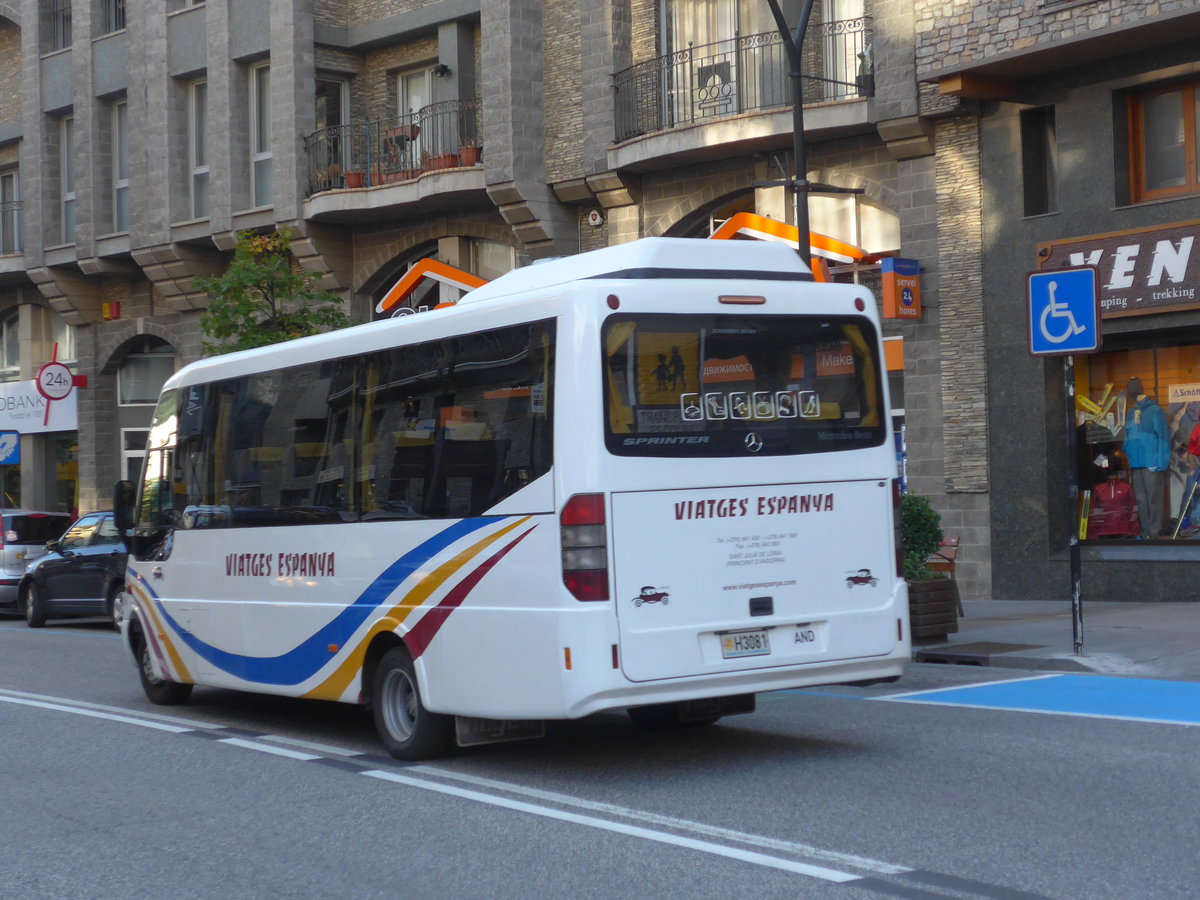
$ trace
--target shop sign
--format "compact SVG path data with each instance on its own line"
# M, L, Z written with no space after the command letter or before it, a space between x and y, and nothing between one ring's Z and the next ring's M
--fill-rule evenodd
M1047 242L1038 245L1038 268L1097 266L1099 273L1100 306L1102 319L1200 308L1200 247L1196 246L1200 230L1200 222L1186 222L1163 227L1132 230Z
M27 434L77 430L77 404L78 392L72 391L64 398L51 403L40 391L36 380L0 383L0 429Z
M921 277L919 273L919 264L917 260L894 257L884 257L881 262L883 317L917 320L921 318Z

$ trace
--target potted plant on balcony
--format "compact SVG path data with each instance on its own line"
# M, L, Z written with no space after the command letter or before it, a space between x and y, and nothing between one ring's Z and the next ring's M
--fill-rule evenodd
M925 497L909 493L901 498L900 525L905 580L908 584L910 623L910 636L914 642L925 642L944 639L958 630L959 591L954 576L932 569L927 562L940 548L943 538L939 515Z
M459 152L459 161L461 166L466 167L472 167L478 165L481 161L482 148L477 145L461 145Z

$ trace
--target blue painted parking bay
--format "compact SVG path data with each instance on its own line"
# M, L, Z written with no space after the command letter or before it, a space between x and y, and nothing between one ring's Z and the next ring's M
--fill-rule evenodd
M1061 674L894 695L877 699L891 701L994 709L1187 725L1200 725L1200 683L1088 675Z

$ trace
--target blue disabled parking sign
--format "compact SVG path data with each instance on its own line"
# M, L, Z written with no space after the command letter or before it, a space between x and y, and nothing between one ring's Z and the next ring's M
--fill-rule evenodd
M1029 339L1030 354L1045 355L1088 353L1098 350L1102 343L1097 269L1093 265L1069 268L1029 272L1027 287Z

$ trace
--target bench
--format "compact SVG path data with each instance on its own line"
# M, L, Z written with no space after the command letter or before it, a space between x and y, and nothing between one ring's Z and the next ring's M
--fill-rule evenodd
M927 567L932 570L945 573L951 578L955 577L956 565L960 542L959 536L945 537L941 543L939 549L929 556L926 562ZM960 616L964 615L961 598L958 602L958 612Z

